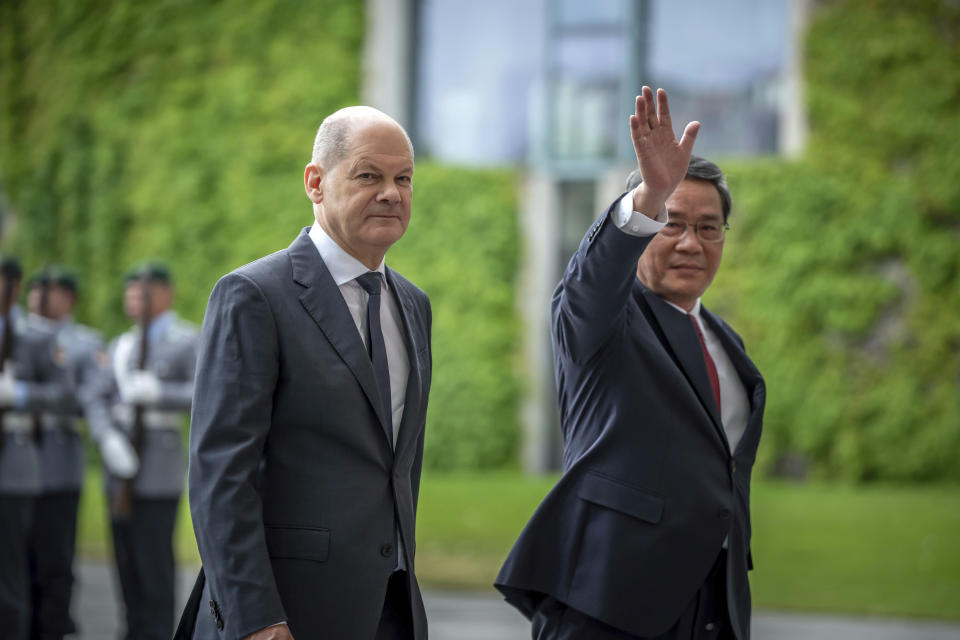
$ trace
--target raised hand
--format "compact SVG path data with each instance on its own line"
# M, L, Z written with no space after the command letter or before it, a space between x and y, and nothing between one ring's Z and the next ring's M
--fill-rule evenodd
M701 124L695 121L688 124L679 142L674 135L666 92L658 88L656 106L652 89L648 86L643 86L642 95L636 97L636 113L630 116L630 129L639 168L644 179L634 196L634 208L653 218L685 175L696 137Z

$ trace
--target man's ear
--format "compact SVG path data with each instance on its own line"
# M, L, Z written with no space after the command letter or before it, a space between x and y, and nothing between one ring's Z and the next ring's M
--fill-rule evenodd
M324 172L323 168L311 163L306 165L304 173L304 185L306 194L311 201L315 204L320 204L323 198L322 183Z

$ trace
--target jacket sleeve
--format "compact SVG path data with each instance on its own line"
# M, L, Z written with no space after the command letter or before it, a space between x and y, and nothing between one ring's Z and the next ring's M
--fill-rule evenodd
M87 422L91 439L98 443L106 432L114 428L111 408L117 393L113 369L111 364L116 343L114 340L107 351L106 362L102 363L96 361L94 366L85 371L84 378L78 398L84 416Z
M196 390L191 419L189 472L188 476L190 507L195 532L211 595L222 613L225 624L223 638L237 639L286 619L265 543L261 498L256 488L256 476L271 423L272 400L278 376L279 350L274 315L264 294L254 281L235 272L220 279L210 296L202 329L196 371Z
M638 260L653 236L631 236L618 228L610 217L619 205L620 197L591 226L568 265L562 280L555 291L552 304L554 347L576 362L582 362L590 358L623 324L625 309L635 280Z

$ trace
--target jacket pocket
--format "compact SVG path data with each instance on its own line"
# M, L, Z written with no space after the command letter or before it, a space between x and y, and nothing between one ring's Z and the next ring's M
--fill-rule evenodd
M664 506L663 499L643 492L635 488L595 472L589 472L582 481L578 493L579 498L587 501L628 515L652 524L658 524L661 518Z
M270 525L265 525L265 540L270 558L298 559L325 562L328 556L330 537L330 533L328 529L299 527L285 527Z

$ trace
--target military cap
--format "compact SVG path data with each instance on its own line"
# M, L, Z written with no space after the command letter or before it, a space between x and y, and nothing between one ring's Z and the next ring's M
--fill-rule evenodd
M28 281L28 288L44 285L49 286L56 286L69 291L75 295L78 290L78 281L74 272L60 265L49 265L40 271L33 274Z
M22 266L17 258L10 256L5 256L0 259L0 272L4 276L13 280L20 280L22 276Z
M145 280L151 283L156 283L169 285L173 283L170 269L165 263L157 261L147 261L133 265L127 272L124 277L124 282L129 283L135 280Z

